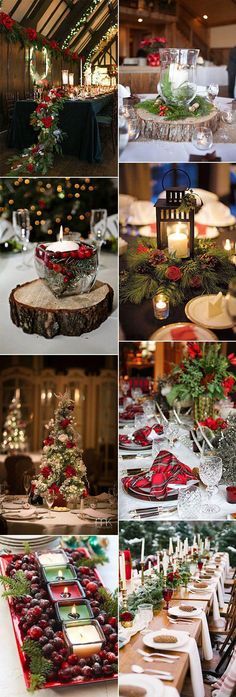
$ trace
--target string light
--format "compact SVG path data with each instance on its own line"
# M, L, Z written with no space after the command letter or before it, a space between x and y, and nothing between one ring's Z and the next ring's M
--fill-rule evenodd
M102 2L102 0L92 0L91 4L90 5L81 17L76 23L74 27L71 30L64 42L62 46L62 49L67 48L71 41L76 35L77 37L78 32L83 25L87 23L87 21L98 4Z
M89 67L93 56L101 51L112 38L116 36L118 29L118 27L116 23L115 25L111 26L99 41L98 45L93 48L88 55L84 65L84 72Z

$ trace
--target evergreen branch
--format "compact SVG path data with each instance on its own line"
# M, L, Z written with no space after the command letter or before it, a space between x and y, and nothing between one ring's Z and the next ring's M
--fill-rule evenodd
M52 662L47 659L43 656L41 647L38 643L31 639L27 639L24 640L22 648L29 661L29 666L31 675L30 686L29 691L32 692L36 689L42 686L46 681L47 676L52 669Z
M9 577L5 575L0 575L0 583L1 583L8 588L2 593L2 597L22 597L29 594L30 590L30 583L25 576L23 571L20 570L15 572L14 578Z
M104 610L108 613L109 617L117 617L118 613L118 589L115 590L114 593L110 593L106 588L102 587L100 587L98 592L103 604L103 610Z
M92 569L93 569L99 564L104 565L108 560L109 559L105 556L94 555L93 558L82 557L74 562L75 566L79 568L81 566L86 566Z

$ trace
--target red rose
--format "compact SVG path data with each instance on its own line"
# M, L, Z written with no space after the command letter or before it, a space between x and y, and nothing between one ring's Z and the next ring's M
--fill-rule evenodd
M76 475L76 470L71 466L67 466L65 469L66 478L67 477L72 477Z
M52 469L50 467L46 466L42 468L41 473L43 474L44 478L48 479L51 473L52 473Z
M197 288L201 287L202 283L201 277L197 275L195 276L193 276L189 283L189 285L193 288Z
M236 364L236 357L234 353L232 353L228 355L228 359L230 363L230 364L235 366Z
M79 59L78 53L76 51L72 53L71 56L72 60L76 61L77 60Z
M50 436L47 437L49 438L47 438L43 441L43 445L45 446L49 446L53 444L54 442L54 438Z
M52 490L55 494L59 494L60 491L58 486L55 483L51 485L48 490L51 492Z
M60 50L59 44L55 41L53 40L51 41L50 42L50 47L54 50Z
M75 443L71 441L67 441L66 446L67 449L71 449L76 447L76 444Z
M31 152L32 154L36 154L39 150L39 145L36 145L31 148Z
M32 41L38 40L37 39L37 33L35 29L30 28L26 28L25 31L27 35L29 40Z
M229 377L224 379L222 383L222 385L224 392L225 396L226 396L231 392L235 382L235 378L233 376L229 376Z
M137 252L138 254L145 253L150 251L149 248L144 246L145 245L139 244L137 248Z
M45 102L43 102L39 104L38 105L35 110L37 112L35 113L40 113L42 110L47 109L47 103Z
M15 21L7 14L3 12L0 12L0 24L1 24L9 31L11 30L15 23Z
M60 428L64 429L65 428L70 424L70 419L66 418L62 420L61 419L59 426L60 424Z
M27 172L28 170L31 174L34 170L34 168L33 164L29 163L27 166Z
M175 573L171 572L167 574L167 580L169 583L173 583L174 579L174 574Z
M46 128L50 128L53 122L53 118L50 116L46 117L43 117L41 121L42 121L42 122L45 127Z
M45 96L44 97L44 102L48 102L47 103L51 101L50 97L47 95Z
M165 275L168 280L175 281L180 280L182 276L181 270L176 266L172 265L167 268Z

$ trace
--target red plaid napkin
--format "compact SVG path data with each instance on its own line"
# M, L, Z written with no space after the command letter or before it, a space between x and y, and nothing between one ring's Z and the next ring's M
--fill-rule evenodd
M143 414L143 407L140 405L128 405L125 410L125 411L120 414L120 418L123 420L133 420L136 414Z
M150 445L151 441L147 439L153 430L154 430L157 435L161 435L163 432L163 426L158 424L151 426L152 427L147 426L134 432L133 435L132 439L126 435L124 434L120 435L119 438L119 442L123 444L129 444L133 442L134 443L141 445L141 447L143 447L147 445Z
M163 450L158 454L153 463L151 468L147 474L143 475L142 474L125 477L122 480L123 486L128 491L131 486L133 490L141 493L145 488L145 492L159 500L165 499L172 492L170 485L176 484L180 485L184 485L193 480L198 481L196 477L188 466L182 463L173 455L167 451Z

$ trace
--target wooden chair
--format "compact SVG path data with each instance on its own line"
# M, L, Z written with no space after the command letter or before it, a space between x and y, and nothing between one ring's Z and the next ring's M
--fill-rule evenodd
M118 113L118 105L117 90L115 90L112 96L112 102L106 107L97 114L97 121L98 125L106 128L110 130L111 138L112 139L113 153L117 152L116 151L117 145L117 135Z
M4 108L5 118L7 126L7 138L8 136L13 116L15 104L17 100L17 93L9 92L7 92L4 96Z
M21 453L14 455L6 456L5 465L7 477L7 481L10 494L15 495L25 493L23 482L24 475L27 471L33 478L35 476L35 472L33 463L30 457Z

